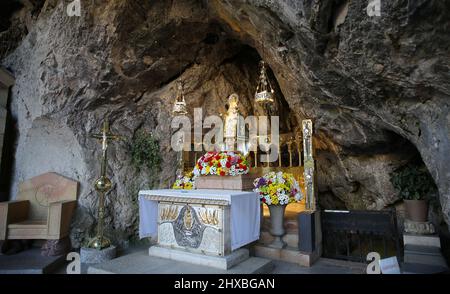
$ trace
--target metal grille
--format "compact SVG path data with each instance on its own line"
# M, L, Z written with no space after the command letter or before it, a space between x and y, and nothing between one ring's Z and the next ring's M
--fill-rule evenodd
M366 262L366 257L369 252L378 252L382 258L396 255L399 261L401 260L401 251L395 210L375 211L330 211L324 210L322 214L323 248L323 256L325 257L360 262Z

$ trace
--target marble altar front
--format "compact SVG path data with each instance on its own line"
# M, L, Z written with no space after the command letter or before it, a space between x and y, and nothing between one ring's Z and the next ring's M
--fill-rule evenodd
M162 190L154 190L140 191L139 195L140 207L140 237L157 237L157 247L168 249L177 250L178 252L172 252L171 256L179 256L179 251L196 254L220 257L226 257L243 246L259 239L260 229L260 211L259 196L254 192L247 192L231 190L179 190L166 189Z

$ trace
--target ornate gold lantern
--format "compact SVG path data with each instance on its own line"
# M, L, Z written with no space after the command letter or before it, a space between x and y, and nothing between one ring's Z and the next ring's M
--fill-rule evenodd
M172 113L174 114L172 115L183 115L187 114L187 108L184 96L183 82L179 81L177 83L177 93Z
M255 97L255 101L262 104L273 103L274 99L273 98L274 91L267 76L267 75L265 63L263 60L259 63L261 64L260 74L258 84L256 90Z

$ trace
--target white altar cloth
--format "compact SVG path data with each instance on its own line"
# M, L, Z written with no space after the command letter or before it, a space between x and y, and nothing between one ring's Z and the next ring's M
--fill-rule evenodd
M140 238L149 237L155 238L157 235L158 201L149 200L144 196L157 196L180 197L204 199L224 200L228 202L230 206L231 216L231 249L234 250L259 239L260 231L260 204L259 195L255 192L248 192L232 190L210 190L206 189L196 190L185 190L164 189L160 190L145 190L139 192L139 211L140 217L139 230Z

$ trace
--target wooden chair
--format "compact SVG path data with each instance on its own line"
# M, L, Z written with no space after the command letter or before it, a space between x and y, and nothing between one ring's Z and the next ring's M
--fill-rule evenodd
M77 199L78 183L57 174L49 172L35 177L19 184L19 190L16 201L0 202L0 241L5 240L32 240L37 239L52 240L60 240L69 236L71 219L76 207ZM47 255L55 255L53 254L44 254Z

